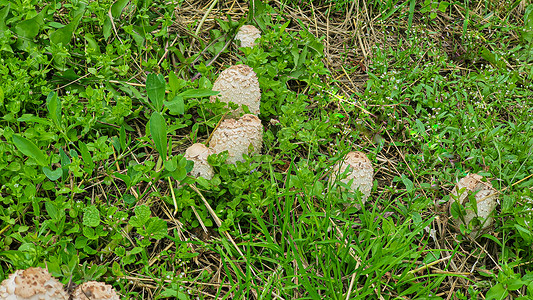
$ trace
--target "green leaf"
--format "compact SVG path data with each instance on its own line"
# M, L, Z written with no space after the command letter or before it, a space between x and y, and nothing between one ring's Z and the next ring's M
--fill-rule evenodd
M111 14L113 17L114 18L120 18L121 15L126 5L128 4L129 0L117 0L111 7Z
M183 115L185 111L185 106L183 97L176 95L173 99L172 101L165 101L164 104L169 110L171 114L176 115Z
M158 112L154 112L151 116L150 121L150 132L156 148L158 151L163 161L167 160L166 159L167 145L167 127L164 118Z
M48 95L46 100L46 104L49 114L50 119L53 121L57 128L61 130L61 125L62 117L61 112L62 110L61 101L55 92L51 91Z
M17 134L13 134L13 142L19 151L25 155L35 160L39 165L44 167L48 165L48 156L43 153L34 143L21 136Z
M107 15L103 26L103 30L102 31L105 39L108 39L111 33L112 25L115 19L119 19L122 13L122 12L129 1L130 0L116 0L118 1L114 2L110 9L113 20L110 19L109 15Z
M146 229L147 237L150 237L158 240L164 238L166 235L168 231L167 222L161 219L157 218L151 218Z
M71 22L63 27L58 29L51 33L49 37L51 42L55 44L60 44L60 43L64 46L70 43L72 36L85 12L85 5L83 5L75 14Z
M135 207L134 212L135 212L135 216L131 217L129 221L129 224L134 227L143 227L147 222L150 218L150 214L151 214L149 207L146 205L142 205Z
M126 135L125 128L124 124L123 124L120 129L119 134L119 139L120 145L122 149L122 151L125 151L126 147L127 149L126 140Z
M406 187L407 192L409 192L413 191L414 187L414 185L412 181L404 175L402 175L401 178L402 181Z
M83 217L83 225L91 227L95 227L99 225L100 223L100 214L98 210L95 206L91 205L90 204L85 210Z
M486 300L502 300L506 298L508 294L508 292L505 288L502 283L499 283L490 288L485 297Z
M7 4L4 8L0 10L0 32L5 31L8 29L5 23L8 12L9 14L11 4ZM0 102L1 104L1 100Z
M32 40L39 32L41 28L44 24L44 15L47 10L48 5L41 10L41 12L34 17L30 19L22 21L17 24L14 29L15 33L20 37L25 39Z
M52 202L49 201L45 203L45 208L48 214L52 220L59 220L60 216L59 211L55 204Z
M169 75L169 85L170 89L175 96L175 93L187 85L186 81L182 79L177 77L174 72L170 72Z
M446 10L450 4L448 1L441 1L438 6L438 10L439 10L444 13L446 12Z
M51 170L48 166L44 166L43 169L44 174L52 181L54 181L58 179L62 176L63 172L64 171L60 168L56 169L55 171Z
M165 169L170 172L171 172L175 171L178 165L177 162L177 156L173 156L172 159L165 161L164 162Z
M85 143L84 143L80 141L78 143L79 149L81 153L83 161L85 165L85 166L84 170L90 174L88 175L91 175L93 171L94 167L94 163L91 155Z
M199 98L206 97L219 94L219 91L214 91L210 89L189 89L177 95L183 97L184 99L191 98Z
M163 106L163 102L165 97L165 81L163 75L159 74L148 74L146 81L146 88L148 97L154 106L156 111L160 112Z

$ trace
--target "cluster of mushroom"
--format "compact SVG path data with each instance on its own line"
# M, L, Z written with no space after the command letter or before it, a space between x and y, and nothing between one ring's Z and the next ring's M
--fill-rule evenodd
M191 174L196 177L212 178L214 174L212 167L207 163L207 157L211 154L217 154L228 150L229 156L226 162L233 163L243 160L243 154L258 154L262 147L262 136L263 126L257 116L260 112L260 101L261 95L257 77L252 68L245 65L236 65L230 67L222 72L213 85L213 90L221 92L216 96L212 96L210 101L214 102L217 98L222 102L238 104L236 109L230 111L229 116L235 118L244 112L243 106L247 107L250 113L244 115L238 119L227 119L222 121L220 125L214 132L208 148L202 144L195 144L188 148L185 154L186 159L194 161L194 168ZM482 222L481 228L477 227L472 231L471 236L477 236L481 230L487 228L492 222L490 215L497 205L497 193L490 183L482 180L482 176L475 174L470 174L459 181L451 193L450 208L455 199L463 206L469 195L474 194L477 202L477 213L468 207L465 217L461 219L453 219L457 226L464 224L468 225L476 216ZM344 158L333 167L333 172L329 183L334 184L340 181L345 185L349 183L349 190L353 192L360 191L363 205L370 195L373 183L373 170L371 162L363 152L349 152ZM256 39L260 37L260 31L252 25L243 25L235 37L240 41L242 47L254 47ZM354 204L357 208L360 204Z
M215 102L217 98L222 102L238 104L237 108L229 112L228 116L233 118L223 120L213 133L208 147L199 143L194 144L186 150L185 157L195 163L191 175L210 180L214 174L212 167L206 162L209 155L228 151L228 157L227 162L234 164L238 161L243 161L243 154L251 155L260 153L262 147L263 127L260 120L257 116L260 112L260 102L261 94L257 76L251 67L242 64L232 66L222 72L213 85L213 90L220 93L210 98L211 102ZM250 25L241 26L236 38L240 40L242 47L254 47L256 39L260 37L260 33L258 29ZM235 119L245 111L244 106L251 112Z
M116 292L111 286L101 282L91 281L83 283L80 285L70 294L65 291L64 285L55 278L45 269L38 267L34 267L24 270L18 270L8 276L0 285L0 299L7 300L103 300L121 300Z

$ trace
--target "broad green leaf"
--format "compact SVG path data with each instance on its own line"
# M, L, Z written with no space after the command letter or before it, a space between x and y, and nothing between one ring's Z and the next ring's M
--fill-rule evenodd
M123 11L127 4L128 4L129 0L117 0L111 7L111 14L113 17L114 18L120 18L121 15Z
M165 97L165 81L163 75L159 74L148 74L146 81L146 88L148 97L154 106L156 111L160 112L163 106L163 102Z
M8 29L5 23L8 12L9 14L11 4L7 4L4 8L0 10L0 32Z
M95 206L91 205L85 209L85 211L83 217L83 225L87 226L94 227L98 226L100 223L100 214L98 210Z
M409 192L413 191L414 187L414 185L412 181L404 175L403 174L401 178L402 180L402 181L406 187L407 192Z
M146 205L140 205L136 207L135 206L134 213L135 211L135 216L131 217L129 221L129 224L134 227L143 227L147 223L150 218L150 214L151 214L149 207Z
M43 173L52 181L54 181L58 179L62 176L63 172L64 171L60 168L56 169L55 171L51 170L48 166L44 166L43 169Z
M164 238L166 235L168 231L167 222L161 219L157 218L151 218L146 229L147 237L150 237L158 240Z
M170 89L175 96L175 93L181 89L186 86L186 81L182 79L177 77L174 72L170 72L169 77L169 85Z
M128 188L131 187L131 178L126 174L122 174L118 172L114 172L113 175L122 180L126 184Z
M174 97L172 101L165 101L164 104L169 110L171 114L176 115L180 115L184 114L185 110L184 98L178 95Z
M52 220L59 220L60 216L59 211L57 207L53 202L47 201L45 204L45 208L48 214Z
M502 283L499 283L490 288L485 297L486 300L502 300L506 298L508 294L508 290L504 287Z
M34 17L30 19L22 21L17 24L14 29L15 33L20 37L30 40L34 38L39 32L41 28L44 24L44 15L47 10L48 5L42 9L40 13Z
M450 4L450 2L446 1L441 1L438 6L438 10L439 10L444 13L446 12L446 10Z
M41 166L48 166L48 156L41 151L34 143L23 137L17 134L13 134L13 142L19 151L25 155L33 159Z
M78 25L85 11L85 5L82 6L75 14L71 22L63 27L58 29L51 33L49 37L51 42L55 44L59 44L60 43L64 46L70 43L72 36Z
M167 171L171 172L175 171L178 165L177 162L177 156L175 156L170 159L166 161L164 161L164 166Z
M162 158L162 162L166 160L167 148L167 127L164 119L159 112L153 112L150 119L150 132L156 148Z
M185 167L180 167L178 166L171 174L174 179L178 181L181 181L185 179L187 175L187 171Z

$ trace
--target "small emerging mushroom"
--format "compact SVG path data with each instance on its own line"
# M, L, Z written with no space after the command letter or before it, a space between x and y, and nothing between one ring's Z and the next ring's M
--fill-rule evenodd
M333 168L333 173L330 179L332 183L336 181L338 176L340 176L346 172L346 176L339 180L345 184L349 184L351 180L350 191L354 192L358 190L362 193L362 202L365 203L371 192L373 184L373 170L371 162L364 153L357 151L353 152L349 152L346 156L343 161L339 161ZM354 205L359 208L358 204ZM348 171L345 169L349 168Z
M68 295L64 290L63 284L53 277L51 275L47 270L39 267L33 267L25 270L17 270L1 283L0 288L0 299L5 300L65 300L69 299Z
M261 37L261 33L260 30L255 27L251 25L244 25L239 28L239 29L235 37L235 39L240 41L241 43L241 47L252 47L252 48L256 45L255 40Z
M256 154L260 153L262 147L263 127L260 120L257 116L249 114L245 114L239 120L231 119L223 120L219 127L215 130L211 139L209 145L213 152L217 154L227 150L229 154L227 161L229 163L235 163L238 161L244 161L243 154Z
M185 158L194 162L194 166L191 172L192 176L197 178L202 177L208 180L212 179L214 175L214 171L211 165L208 164L207 160L209 155L213 152L203 144L199 143L196 143L191 146L185 151Z
M83 283L76 288L72 294L73 300L121 300L114 288L110 285L101 282L91 281Z
M460 180L451 192L449 208L451 214L452 204L457 200L462 206L469 202L469 195L475 194L475 198L477 205L477 217L479 217L482 224L481 230L486 228L492 224L493 219L490 215L497 205L497 191L492 187L491 183L482 181L483 177L477 174L470 174ZM464 218L464 222L460 219L454 219L456 226L460 226L462 224L468 225L473 218L476 217L475 211L470 208L467 208ZM469 234L473 237L476 237L480 231L478 226Z
M217 97L223 102L227 103L232 102L240 106L235 110L230 113L230 117L238 117L243 111L242 105L246 105L251 113L257 115L260 113L260 102L261 94L258 79L255 73L251 67L242 64L229 67L220 74L214 83L212 89L214 91L219 91L220 93L210 98L211 102L215 101Z

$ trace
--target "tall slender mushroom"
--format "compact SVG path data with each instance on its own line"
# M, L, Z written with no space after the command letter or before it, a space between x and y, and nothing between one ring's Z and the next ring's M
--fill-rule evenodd
M226 103L232 102L238 105L238 108L230 113L230 117L237 117L244 112L242 106L246 104L251 114L259 115L260 111L260 101L261 95L257 76L251 67L242 64L238 65L232 66L221 72L221 73L213 84L213 91L219 91L219 94L210 98L211 102L214 102L217 98Z
M364 205L370 194L373 184L373 170L371 162L364 153L357 151L353 152L350 152L345 156L343 160L338 162L333 168L333 172L330 180L333 184L337 179L337 177L346 173L345 177L343 176L340 181L348 185L351 181L350 191L354 192L358 190L362 193L362 201ZM359 208L358 204L354 205Z
M496 207L498 195L496 190L492 186L491 182L482 181L483 177L477 174L470 174L460 180L451 192L449 204L450 214L451 216L452 204L457 201L459 204L464 205L469 202L469 196L475 193L475 197L477 209L477 214L473 209L469 208L466 209L466 214L464 217L464 223L462 218L453 219L456 226L460 226L461 224L468 225L477 216L482 223L481 228L477 225L469 236L473 237L477 237L481 230L485 229L491 225L493 221L492 217L490 215Z
M209 155L213 152L203 144L196 143L191 146L185 151L185 158L194 162L194 166L191 172L192 176L197 178L202 177L208 180L212 179L214 175L214 171L211 165L208 164L207 160Z
M25 270L18 270L8 276L0 285L0 299L7 300L65 300L69 299L68 295L64 290L64 286L45 269L38 267L33 267Z
M239 29L235 37L235 39L240 41L241 43L241 47L252 47L252 48L256 45L255 40L261 37L261 33L259 29L252 25L244 25L239 28Z
M214 132L209 144L209 147L217 154L227 150L229 154L227 161L229 163L235 163L238 161L244 161L243 154L249 154L251 155L260 153L262 147L263 127L260 120L256 115L246 114L237 120L233 119L223 120L219 127Z

